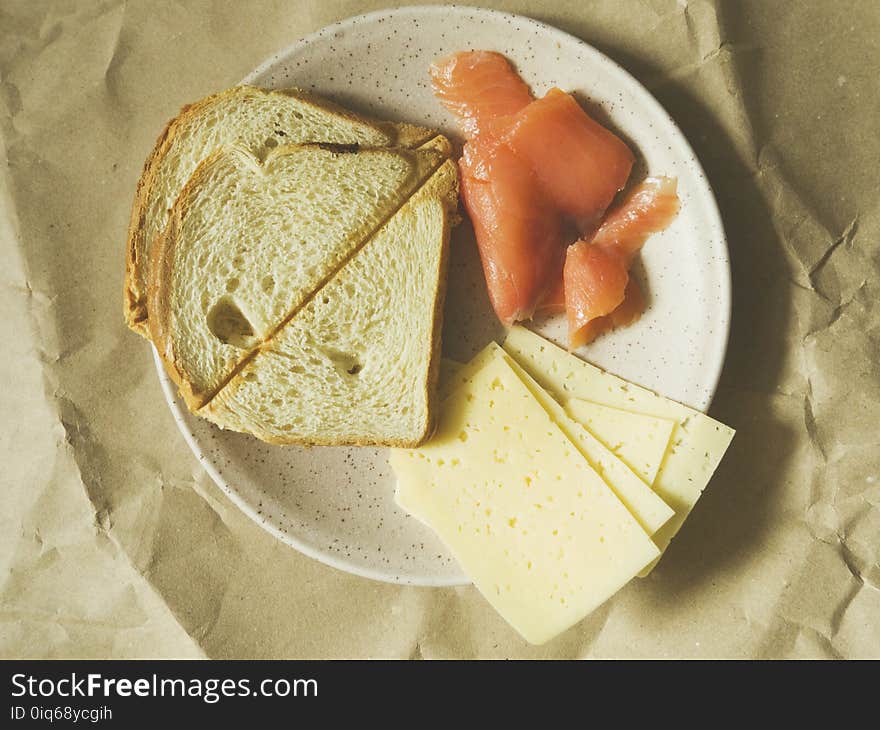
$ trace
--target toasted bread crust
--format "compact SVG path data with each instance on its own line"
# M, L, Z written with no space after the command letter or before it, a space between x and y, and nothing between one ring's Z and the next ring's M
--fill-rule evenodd
M125 277L123 308L127 327L149 339L147 276L143 270L145 263L149 264L150 252L154 242L145 240L145 220L158 166L168 153L180 129L208 107L244 90L271 95L294 97L321 110L385 133L387 137L387 145L414 148L433 138L437 134L432 130L412 124L381 122L352 112L311 92L298 89L266 90L248 86L237 86L206 97L196 102L183 106L177 116L167 122L145 162L137 184L127 233Z
M204 405L204 394L197 392L185 374L178 366L173 347L170 301L167 292L171 281L174 251L177 234L184 211L175 206L170 220L163 234L159 236L153 244L150 254L150 282L147 295L147 305L152 315L144 323L147 328L149 337L152 341L165 367L166 371L177 386L188 408L194 411Z
M441 361L442 343L442 329L448 281L448 268L450 249L451 229L461 221L458 212L458 184L457 169L453 163L449 162L452 167L451 173L453 178L447 191L448 197L444 199L444 222L443 241L439 266L438 285L435 294L432 330L433 336L426 389L426 397L428 405L428 422L420 438L414 444L406 444L405 447L416 447L427 441L433 434L437 425L438 398L437 389Z

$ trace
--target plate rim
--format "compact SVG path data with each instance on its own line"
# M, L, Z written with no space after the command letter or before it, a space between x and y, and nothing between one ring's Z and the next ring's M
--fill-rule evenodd
M641 92L641 97L670 127L691 158L708 192L707 201L710 224L719 234L722 275L721 280L721 311L723 318L723 334L709 381L711 385L704 405L696 410L707 412L716 394L726 359L730 336L732 309L732 276L728 242L715 192L696 153L677 123L648 89L626 69L585 40L549 24L524 15L488 8L454 4L438 5L414 5L380 9L338 20L306 35L273 53L241 80L238 85L251 85L280 59L306 47L335 30L343 30L358 23L371 22L390 16L425 13L437 15L451 10L488 15L532 24L549 35L580 46L595 62L607 65ZM453 587L470 585L472 581L455 578L406 578L348 562L311 545L280 529L274 524L258 515L255 508L231 485L205 453L187 423L187 419L199 417L181 408L175 386L166 372L156 347L151 344L154 363L166 403L187 445L211 479L241 512L279 541L310 558L347 573L389 584L419 587Z

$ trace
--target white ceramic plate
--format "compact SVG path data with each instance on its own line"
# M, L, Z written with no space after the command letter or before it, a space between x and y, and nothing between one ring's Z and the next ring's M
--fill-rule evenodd
M728 336L730 305L730 276L725 237L711 189L687 141L655 99L625 71L585 42L530 19L483 9L434 5L383 11L348 19L303 38L256 69L243 82L268 87L296 86L312 89L351 108L377 116L436 127L456 138L454 121L431 96L427 67L437 57L463 49L490 49L504 52L539 96L554 85L577 94L593 114L629 139L641 160L636 172L678 176L682 211L669 229L648 241L637 275L649 294L649 308L638 324L603 337L579 354L621 376L702 410L708 406L719 378ZM166 398L189 445L215 481L241 509L278 538L306 554L343 570L383 581L434 586L466 583L466 577L431 531L396 508L393 498L394 478L387 464L385 450L368 448L311 448L271 446L246 436L220 430L190 414L180 402L157 357L156 362ZM464 224L455 232L444 331L444 354L465 360L501 331L490 309L469 224ZM562 341L565 327L560 318L536 325L543 335Z

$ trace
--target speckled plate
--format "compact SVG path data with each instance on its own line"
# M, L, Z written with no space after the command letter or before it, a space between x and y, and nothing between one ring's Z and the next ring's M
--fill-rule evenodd
M687 141L655 99L625 71L585 42L530 19L483 9L434 5L383 11L344 20L296 42L251 73L243 82L268 87L296 86L312 89L354 109L381 117L434 126L457 138L455 124L430 94L427 71L432 59L462 49L495 49L509 57L539 96L554 85L575 92L592 113L623 135L639 154L637 173L677 175L683 210L669 229L649 241L636 274L647 290L650 307L637 325L603 337L579 354L617 374L700 409L708 407L720 374L728 335L730 304L730 276L725 238L712 192ZM398 583L440 586L468 582L460 569L431 531L397 509L393 501L394 481L384 450L368 448L306 448L269 446L253 438L220 430L186 412L157 359L157 367L169 405L190 447L216 482L245 513L287 544L334 567L374 579ZM454 234L444 336L445 355L466 360L491 338L502 334L488 303L469 224L465 223ZM534 325L544 335L562 342L565 324L558 317Z

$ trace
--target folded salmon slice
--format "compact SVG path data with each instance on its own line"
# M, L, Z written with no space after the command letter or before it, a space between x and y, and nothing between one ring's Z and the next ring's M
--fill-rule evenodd
M547 214L548 204L534 179L535 175L528 165L505 145L476 144L468 144L460 163L460 183L463 202L473 224L491 303L500 320L508 324L532 317L535 305L545 293L548 285L560 277L565 255L564 240L559 217Z
M498 317L505 323L531 318L539 305L560 280L566 245L596 224L629 175L633 160L631 150L612 133L591 119L571 96L555 88L542 99L534 100L527 86L504 57L496 52L470 51L452 55L433 64L430 71L434 93L457 118L468 140L460 163L462 200L473 223L491 301Z
M635 188L619 206L608 215L591 239L579 241L568 248L563 274L565 305L568 319L570 346L574 348L587 343L609 328L629 324L637 319L644 310L644 296L638 284L629 277L629 267L649 236L666 228L678 213L677 181L673 178L660 177L647 179Z

